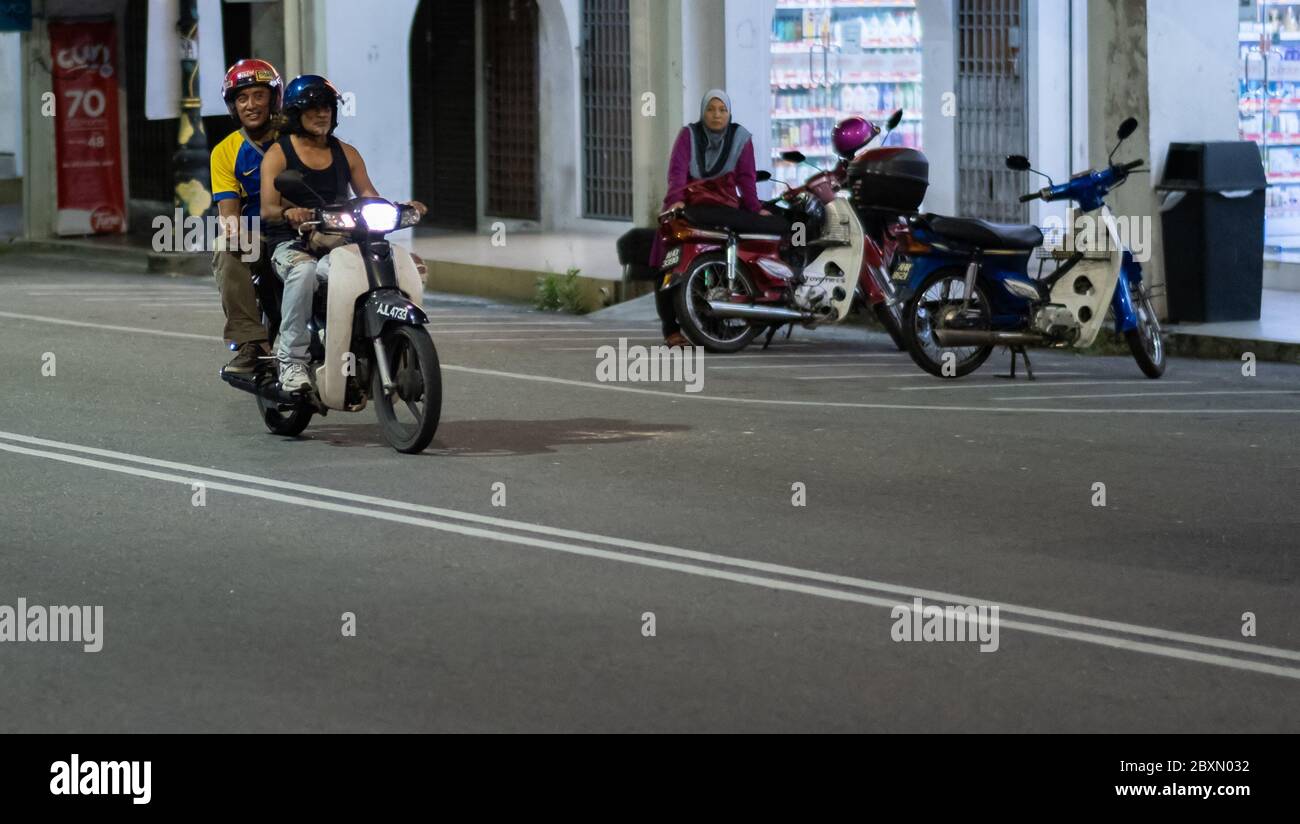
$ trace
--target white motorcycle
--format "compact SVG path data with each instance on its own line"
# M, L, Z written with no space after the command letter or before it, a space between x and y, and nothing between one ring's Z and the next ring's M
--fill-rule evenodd
M274 359L265 359L257 371L246 375L222 373L223 381L255 396L262 419L272 433L289 436L300 435L315 414L325 415L329 410L360 411L373 399L383 436L400 453L418 453L427 447L436 432L441 412L441 374L435 347L425 327L429 320L422 308L423 282L411 253L384 240L386 234L416 224L420 217L414 209L379 198L355 198L342 204L318 206L312 219L301 226L322 234L346 237L349 242L329 252L329 279L314 294L310 331L311 386L293 394L280 388ZM270 340L274 340L279 328L282 285L273 272L254 277ZM277 175L275 187L294 203L320 202L296 170Z

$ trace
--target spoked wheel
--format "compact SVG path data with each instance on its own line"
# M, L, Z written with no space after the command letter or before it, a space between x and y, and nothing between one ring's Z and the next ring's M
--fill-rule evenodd
M965 274L956 268L935 272L924 280L904 310L902 330L909 354L918 366L933 375L945 378L963 377L975 370L990 356L993 345L950 347L942 347L933 335L939 324L969 329L988 329L991 323L990 306L978 283L974 286L965 315L960 314L965 295Z
M441 412L441 388L440 367L434 346L426 330L420 327L390 325L382 334L382 341L393 386L391 391L384 391L382 374L377 364L373 370L373 393L379 423L386 439L395 450L405 453L418 453L427 447L436 432Z
M1138 325L1136 329L1127 331L1125 337L1133 355L1143 373L1149 378L1158 379L1163 375L1166 365L1166 358L1158 318L1153 307L1149 290L1146 285L1141 284L1136 295L1132 295L1134 308L1138 317Z
M741 298L752 302L757 296L757 291L744 270L737 266L734 294L728 287L726 258L721 252L697 256L678 286L674 299L678 320L686 337L709 352L730 353L742 350L762 331L765 325L755 325L743 319L715 317L708 307L709 301L731 301Z
M289 437L296 437L307 427L315 412L305 400L293 405L284 404L256 395L256 400L259 412L269 431L274 434Z

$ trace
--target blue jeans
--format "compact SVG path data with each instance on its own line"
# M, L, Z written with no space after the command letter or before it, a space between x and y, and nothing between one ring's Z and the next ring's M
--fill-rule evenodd
M310 335L306 326L311 317L314 293L319 283L324 283L328 278L329 256L319 258L294 246L297 241L286 241L277 245L272 255L274 271L284 284L281 306L281 318L277 358L281 364L296 361L306 364L309 360Z

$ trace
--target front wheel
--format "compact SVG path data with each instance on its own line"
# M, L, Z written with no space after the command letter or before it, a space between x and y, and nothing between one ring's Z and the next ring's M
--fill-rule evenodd
M714 316L708 306L709 301L728 302L739 297L754 301L757 296L757 290L741 266L737 264L734 294L728 285L726 259L723 253L710 253L695 257L676 289L674 304L678 321L685 336L693 343L712 353L733 353L743 349L766 327L741 319Z
M925 278L904 310L902 332L909 354L915 363L930 374L944 378L962 377L978 369L990 355L993 345L973 345L943 348L933 334L940 325L983 331L991 328L991 310L987 299L977 281L973 289L965 313L961 314L965 299L965 274L960 268L941 269Z
M384 330L381 337L392 388L388 391L384 390L382 374L377 363L373 369L373 393L377 415L383 434L392 447L401 453L418 453L427 447L436 432L441 412L441 385L440 368L435 348L426 330L422 327L391 325Z
M1142 372L1150 379L1159 379L1166 369L1166 358L1158 318L1153 308L1149 293L1145 285L1139 285L1134 307L1138 316L1138 327L1125 333L1125 337L1133 356Z

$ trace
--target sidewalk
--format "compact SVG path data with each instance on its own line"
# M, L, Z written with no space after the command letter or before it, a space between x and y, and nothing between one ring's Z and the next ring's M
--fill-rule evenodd
M1170 339L1170 351L1174 354L1201 357L1218 357L1239 359L1244 353L1253 353L1258 360L1300 363L1300 292L1264 288L1261 303L1261 318L1257 321L1244 321L1176 324L1165 327Z
M589 311L611 305L640 292L628 290L622 282L622 270L617 258L616 243L619 233L589 233L567 232L541 233L508 232L494 240L494 234L424 230L409 243L410 248L425 260L429 272L428 285L431 290L475 295L501 299L531 301L536 293L537 280L549 273L562 275L575 269Z

